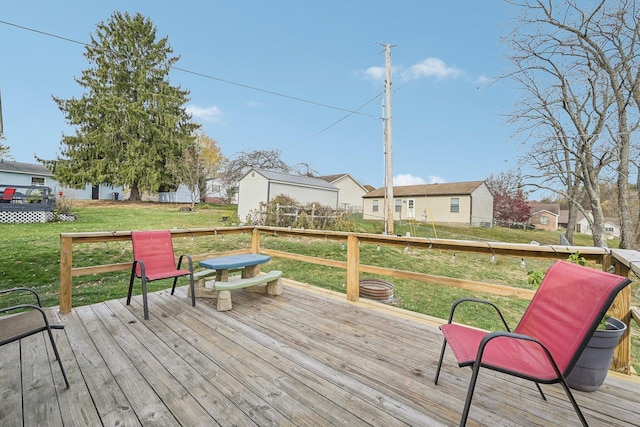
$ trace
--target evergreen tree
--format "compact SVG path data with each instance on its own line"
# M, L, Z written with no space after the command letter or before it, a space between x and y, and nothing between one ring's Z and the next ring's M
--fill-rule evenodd
M48 161L40 159L54 174L59 181L75 188L83 188L88 183L121 185L130 188L130 200L139 200L142 192L166 191L176 187L175 169L166 166L176 161L194 142L196 128L185 108L188 91L170 85L168 79L170 68L180 58L171 56L173 52L166 37L156 41L156 29L151 21L139 14L132 16L115 11L108 22L99 24L84 54L90 65L76 81L84 90L83 97L65 100L53 97L69 124L76 128L75 135L62 135L61 152L56 160Z

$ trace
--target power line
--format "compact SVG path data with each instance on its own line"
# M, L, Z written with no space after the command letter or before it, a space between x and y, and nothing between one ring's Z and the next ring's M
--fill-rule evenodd
M381 93L380 93L355 110L344 116L339 119L328 126L315 133L307 138L309 140L315 137L331 128L349 117L354 114L363 114L358 111L371 103L379 99L380 99ZM368 115L370 116L375 118L374 116Z
M31 28L23 26L13 23L1 20L0 19L0 23L18 28L24 30L32 32L50 37L55 38L66 41L84 46L88 46L86 43L75 40L54 34Z
M171 69L200 77L209 79L236 86L277 96L296 101L349 113L349 114L339 121L349 116L355 114L371 117L377 119L373 115L360 112L361 107L355 110L335 106L281 93L229 80L199 72L186 69L180 67L172 66ZM23 30L58 39L83 46L88 47L87 43L51 33L20 25L6 21L0 19L0 24L4 24L10 26ZM366 105L373 101L368 101Z
M179 67L171 66L172 69L205 78L253 90L301 102L349 113L349 115L358 114L373 117L372 115L359 112L360 107L355 110L338 107L297 97L292 96L269 90L260 88L253 86L224 79L206 74L185 69ZM365 105L366 105L373 101L368 101Z

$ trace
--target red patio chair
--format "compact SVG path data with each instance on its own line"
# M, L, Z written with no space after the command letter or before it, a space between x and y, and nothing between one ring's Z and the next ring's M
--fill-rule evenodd
M177 279L182 276L190 275L190 285L192 300L192 306L195 306L195 300L193 266L192 258L188 255L181 255L176 266L171 234L169 230L159 231L132 231L132 239L134 259L131 274L127 300L127 306L131 300L134 278L140 278L142 282L142 287L144 314L144 320L148 319L147 282L161 279L174 278L171 294L174 295ZM183 258L188 260L188 269L181 269Z
M447 324L440 326L444 340L434 381L437 385L447 343L451 348L460 367L469 366L473 368L460 425L466 424L480 366L533 381L544 400L545 396L539 384L561 384L583 425L587 423L565 380L619 291L630 283L630 279L563 261L558 261L548 271L515 330L511 332L498 308L490 302L473 299L460 299L453 304ZM485 303L495 308L506 330L491 333L452 323L455 311L459 304L468 301Z
M5 188L5 189L2 195L2 203L11 203L14 197L17 188L13 188L9 187L10 188Z

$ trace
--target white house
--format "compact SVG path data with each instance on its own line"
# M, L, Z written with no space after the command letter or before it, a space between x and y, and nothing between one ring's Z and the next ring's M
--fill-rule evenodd
M493 222L493 197L488 187L484 181L447 183L401 186L393 186L393 220L412 220L442 224L478 226L491 226ZM363 195L363 219L378 220L384 220L385 200L385 188L383 187Z
M200 193L198 188L195 188L193 193L186 184L179 184L178 188L174 191L166 192L157 192L157 201L163 203L196 203L196 204L200 202ZM156 201L155 197L149 196L147 197L149 200Z
M93 186L89 184L83 189L70 189L62 186L53 178L53 174L45 167L39 164L31 164L4 160L0 160L0 185L4 186L19 185L23 186L40 185L49 187L53 190L53 194L57 194L61 192L76 200L109 200L122 197L123 192L122 187L103 184L98 186Z
M206 195L206 201L210 203L221 203L236 204L238 203L237 196L238 191L237 186L229 189L224 186L221 180L217 179L207 180L206 183L207 192Z
M292 175L262 170L252 169L239 181L238 190L238 217L242 223L251 215L259 211L261 203L268 203L274 198L280 195L286 195L301 204L316 203L338 210L339 189L334 185L320 178Z
M348 174L333 174L335 175L320 176L319 178L324 180L338 187L339 191L338 202L340 210L341 209L348 212L362 212L362 197L367 193L367 189L350 175Z
M593 233L591 227L589 223L589 219L593 219L591 211L587 212L589 218L588 220L582 212L578 212L577 220L576 222L575 231L582 234L592 235ZM604 235L609 239L616 238L620 238L620 228L614 221L614 219L608 218L604 218L603 225Z

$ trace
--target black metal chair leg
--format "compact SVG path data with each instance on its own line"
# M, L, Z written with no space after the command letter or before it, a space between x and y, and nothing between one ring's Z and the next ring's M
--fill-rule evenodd
M436 372L434 380L434 384L438 385L437 384L439 377L440 372L446 348L447 343L446 339L443 338L443 343L441 352Z
M468 391L462 416L460 422L460 427L465 426L468 418L469 413L474 391L478 376L480 367L480 362L476 361L473 366L473 370L468 389Z
M136 262L134 261L130 278L130 280L126 305L130 305L130 303L132 295L133 285L135 278L135 276Z
M57 360L61 370L66 386L67 389L71 388L70 387L68 379L64 368L52 333L51 328L47 328L47 330L51 343L56 359Z
M147 291L147 287L146 278L144 275L142 278L142 289L143 301L144 315L144 319L147 320L149 319L148 310Z
M565 381L563 377L560 377L560 382L564 389L566 394L572 405L581 422L584 427L588 427L588 424L574 397Z
M194 279L193 273L191 273L190 276L190 285L192 300L192 306L194 306L195 308L196 302Z
M176 286L178 278L179 277L174 277L173 286L172 285L171 295L174 295L174 293Z
M539 384L540 383L535 382L535 384L543 400L545 401L547 400L545 395L542 390Z

